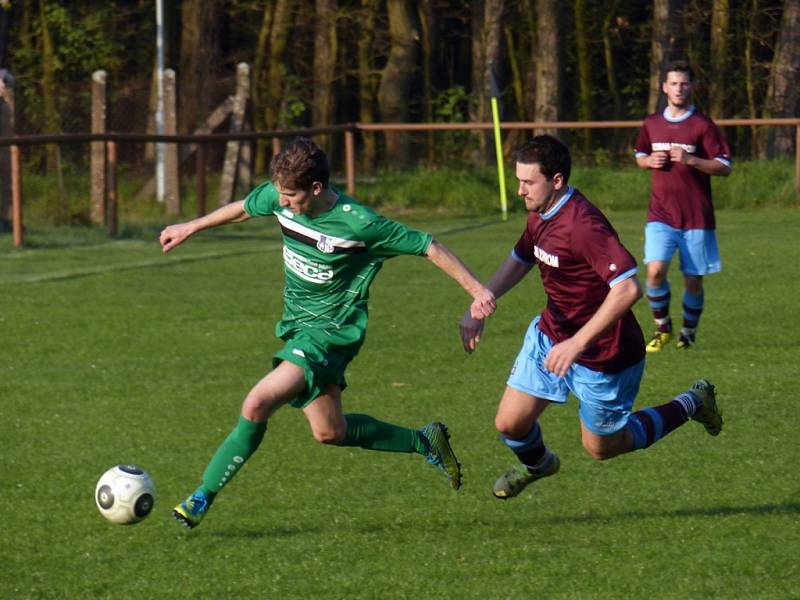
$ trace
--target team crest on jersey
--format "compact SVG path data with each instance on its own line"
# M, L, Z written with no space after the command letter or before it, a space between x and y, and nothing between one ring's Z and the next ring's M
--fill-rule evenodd
M321 234L316 244L317 249L324 253L332 253L335 248L333 239Z

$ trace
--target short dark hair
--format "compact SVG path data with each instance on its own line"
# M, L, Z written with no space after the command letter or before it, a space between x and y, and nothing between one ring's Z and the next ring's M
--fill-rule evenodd
M550 181L558 172L562 174L565 183L568 182L571 172L571 159L569 150L566 145L551 135L539 135L532 138L518 149L515 155L516 162L524 164L539 164L541 173Z
M673 60L666 64L663 71L662 81L665 82L669 72L679 72L686 73L688 76L690 81L693 81L693 71L687 60Z
M303 137L297 137L288 144L280 153L273 157L270 168L272 180L288 188L308 190L314 182L320 182L323 188L327 188L329 184L330 172L327 156L311 139Z

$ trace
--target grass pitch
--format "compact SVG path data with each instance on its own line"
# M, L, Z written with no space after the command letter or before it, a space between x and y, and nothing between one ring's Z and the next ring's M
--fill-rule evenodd
M562 471L505 503L491 497L493 479L514 461L493 430L493 414L526 325L544 303L538 277L531 277L502 299L475 356L461 351L456 324L469 302L461 290L423 258L389 260L372 289L370 329L365 347L348 372L345 409L416 427L437 418L447 423L464 470L465 486L457 493L419 457L320 446L313 441L301 413L286 407L272 421L263 445L196 531L184 531L170 518L171 507L193 489L214 449L235 424L243 394L265 373L278 343L271 330L281 311L282 269L277 227L267 219L202 234L166 257L153 240L57 245L18 252L0 244L0 596L4 598L240 597L305 598L777 598L800 597L800 503L798 423L797 235L800 211L780 208L768 211L724 211L717 215L724 272L709 278L697 348L681 354L672 347L649 359L637 407L663 403L702 376L715 382L727 425L716 439L691 422L647 450L598 464L581 450L576 401L546 411L542 423L545 440L562 457ZM106 523L93 505L94 482L109 466L134 462L152 474L158 493L154 514L129 528ZM461 255L483 277L488 277L517 240L524 216L514 214L509 222L433 221L418 223ZM609 213L626 244L639 257L645 213ZM681 280L673 275L673 318L679 318ZM635 308L646 335L651 329L644 301Z

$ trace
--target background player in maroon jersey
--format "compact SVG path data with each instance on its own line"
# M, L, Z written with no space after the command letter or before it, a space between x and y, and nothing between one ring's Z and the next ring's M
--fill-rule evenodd
M643 295L636 276L636 261L619 240L618 235L602 213L568 183L572 162L567 148L553 136L536 136L516 152L516 175L519 181L519 190L529 214L522 236L487 285L497 299L512 288L537 265L548 300L545 309L530 323L497 411L495 423L504 443L515 453L521 463L502 474L493 487L495 496L502 499L516 496L531 482L559 471L559 457L545 446L538 419L551 403L564 404L570 391L578 398L583 446L592 457L601 460L648 446L690 419L701 422L712 436L720 433L723 421L715 403L714 386L704 379L694 383L691 388L665 404L631 413L644 368L644 338L630 307ZM468 310L461 322L462 341L466 352L473 352L482 334L484 321L473 319Z
M680 268L684 275L683 324L676 346L686 350L694 344L697 325L704 305L703 276L721 269L715 233L715 218L711 195L710 175L727 176L731 171L729 149L721 133L712 120L696 110L692 103L692 72L687 62L677 61L667 65L662 89L668 100L664 111L647 117L639 133L636 144L636 163L642 168L652 170L652 190L645 233L645 262L647 266L647 295L656 323L656 332L646 348L648 352L657 352L672 339L672 325L669 313L670 285L667 276L670 261L677 249L680 257Z

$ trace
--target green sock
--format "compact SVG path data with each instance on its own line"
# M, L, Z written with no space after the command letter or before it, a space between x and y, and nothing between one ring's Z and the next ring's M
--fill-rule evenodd
M344 446L357 446L365 449L381 451L427 454L427 445L420 432L416 430L398 426L378 420L370 416L361 414L348 414L344 416L348 425L345 438L339 445Z
M225 486L242 467L247 460L255 451L263 439L267 426L267 422L260 422L250 421L240 415L237 425L217 450L208 465L203 475L203 482L199 489L204 492L210 501Z

